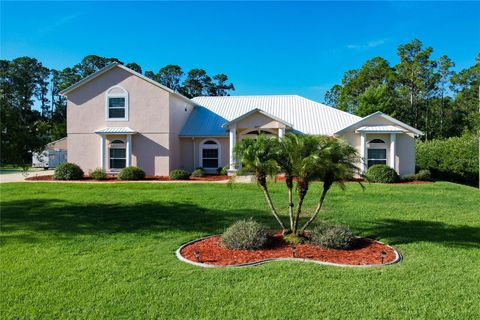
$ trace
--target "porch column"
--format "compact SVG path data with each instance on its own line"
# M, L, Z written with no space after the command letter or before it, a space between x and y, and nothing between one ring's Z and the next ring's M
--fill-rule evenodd
M281 140L285 135L285 128L279 128L278 135Z
M395 170L397 171L395 167L395 163L396 147L396 133L391 133L390 136L390 167Z
M365 173L367 164L366 153L366 134L367 133L363 132L361 134L360 144L361 144L360 148L361 164L361 172L364 173Z
M101 148L100 153L100 162L101 168L102 170L106 170L105 163L105 155L106 139L105 135L101 134L100 135L100 141L101 139L100 148Z
M234 150L236 143L236 125L234 128L230 128L229 135L229 155L230 155L229 159L230 163L229 166L229 171L233 171L232 172L236 170L235 165L235 157Z
M127 167L131 166L131 154L132 146L131 148L132 141L132 137L129 133L129 135L127 135L126 150L126 165Z

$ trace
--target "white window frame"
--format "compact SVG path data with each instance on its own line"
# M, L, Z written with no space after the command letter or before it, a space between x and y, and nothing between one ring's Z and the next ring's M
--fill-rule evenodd
M380 138L374 138L368 142L367 155L367 160L366 162L367 168L370 167L368 163L372 160L373 161L381 161L385 160L385 165L388 165L388 149L387 144L384 139ZM385 159L375 158L370 158L368 154L369 154L369 150L373 150L374 149L378 149L385 150ZM383 141L383 143L375 143L377 142L372 143L371 141L378 140L376 139Z
M125 140L116 138L109 143L108 148L108 168L110 172L119 172L119 171L124 168L111 168L111 163L110 163L112 159L110 149L111 151L112 145L114 148L115 149L120 149L119 147L115 148L115 145L118 144L113 142L117 141L122 141L122 143L125 149L125 158L112 158L115 160L125 160L125 167L129 166L128 165L128 160L127 162L128 155L127 144Z
M202 141L201 142L199 146L199 162L201 167L208 173L216 173L216 170L220 167L222 167L221 158L221 145L219 141L215 139L206 139ZM205 149L217 149L218 151L218 160L217 164L218 164L217 168L207 168L203 167L203 150ZM204 143L208 141L212 141L216 143L216 145L208 144ZM214 158L210 158L208 159L212 159Z
M106 93L105 104L105 117L106 121L128 121L129 119L129 95L127 90L120 86L114 86L110 88L109 88ZM125 100L125 116L122 118L110 118L109 115L109 99L111 98L124 98ZM113 89L118 89L122 91L121 93L112 93Z

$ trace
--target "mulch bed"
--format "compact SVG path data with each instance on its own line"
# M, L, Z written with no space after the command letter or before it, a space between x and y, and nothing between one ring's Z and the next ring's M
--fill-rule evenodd
M213 175L207 175L203 177L191 177L190 180L172 180L167 176L147 176L143 181L207 181L205 182L212 181L224 181L229 179L229 176ZM123 182L115 177L110 176L105 180L94 180L88 176L81 180L70 180L73 181L85 181L102 183ZM53 181L53 175L45 175L43 176L35 176L26 178L25 180L34 181Z
M198 262L218 266L231 266L259 262L263 260L278 258L294 258L307 259L338 264L353 265L378 265L382 264L381 253L384 252L383 264L387 264L395 261L396 255L393 248L379 242L366 238L355 238L354 249L346 250L325 249L309 244L305 244L297 245L294 249L283 241L281 234L276 233L270 247L262 250L233 250L224 248L220 244L220 236L214 236L200 240L185 246L180 252L183 257L193 262Z

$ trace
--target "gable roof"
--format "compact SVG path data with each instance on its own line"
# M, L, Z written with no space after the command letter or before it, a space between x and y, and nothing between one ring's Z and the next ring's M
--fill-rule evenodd
M265 116L283 124L288 127L292 127L292 124L289 123L264 111L260 109L256 108L234 119L229 122L222 125L223 128L226 128L232 124L240 121L255 113L259 113L264 115Z
M307 134L328 135L332 135L337 131L361 119L360 117L348 113L308 99L295 95L274 95L270 96L232 96L210 97L197 97L191 100L200 106L195 107L179 135L184 136L227 136L227 130L221 127L229 123L238 118L254 111L261 112L275 119L281 120L296 132Z
M334 133L337 135L346 131L356 126L358 126L370 119L375 119L373 118L381 117L405 129L410 132L414 133L416 135L423 135L423 132L408 125L394 118L383 113L383 112L378 111L361 119L360 120L351 124L336 132Z
M113 62L105 67L90 75L84 78L76 83L58 93L63 96L67 96L71 92L91 81L103 74L116 67L120 68L158 87L180 98L189 102L193 102L186 97L163 85L133 70L117 62Z

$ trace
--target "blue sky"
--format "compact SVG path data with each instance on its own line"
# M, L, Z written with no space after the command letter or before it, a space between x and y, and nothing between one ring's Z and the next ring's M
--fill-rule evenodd
M480 46L480 2L309 2L296 3L284 2L178 2L174 3L158 2L1 2L1 57L6 60L25 55L35 57L51 68L62 68L76 64L86 55L114 56L127 63L135 60L146 70L157 70L166 64L178 64L186 71L194 67L204 68L210 74L225 72L236 85L235 95L267 94L298 94L322 102L325 91L340 81L345 71L360 67L369 57L382 56L393 64L397 64L396 50L399 45L417 37L426 45L434 47L434 57L446 54L455 61L457 70L472 65Z

